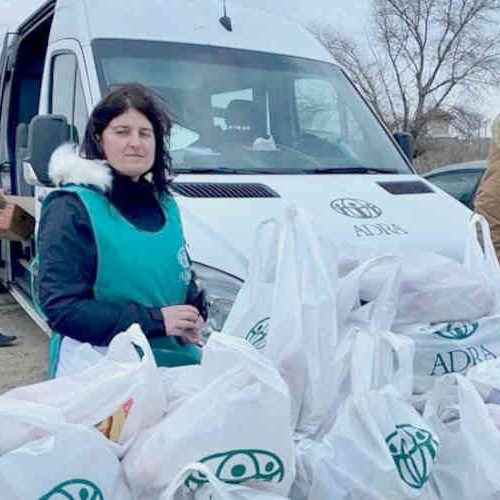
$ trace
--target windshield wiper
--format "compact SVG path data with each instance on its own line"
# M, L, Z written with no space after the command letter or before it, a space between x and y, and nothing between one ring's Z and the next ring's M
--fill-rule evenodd
M400 171L393 169L386 169L377 167L357 166L337 166L335 167L320 167L309 170L307 170L311 173L323 173L327 174L331 173L340 174L359 173L374 174L398 174Z
M185 174L256 174L254 175L262 174L275 173L275 171L268 169L230 168L232 167L198 167L194 168L174 168L174 175Z

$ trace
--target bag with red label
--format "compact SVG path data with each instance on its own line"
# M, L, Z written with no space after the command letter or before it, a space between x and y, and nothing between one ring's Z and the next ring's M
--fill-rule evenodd
M11 500L68 498L125 500L132 499L118 459L109 446L107 440L95 429L66 422L61 411L41 404L15 400L4 400L0 405L0 495L3 500Z
M116 336L111 342L106 355L101 357L98 362L75 374L11 390L0 397L0 408L4 400L24 401L41 404L61 410L67 421L97 428L109 439L108 443L119 457L123 456L131 443L141 431L157 423L165 413L166 403L161 378L148 342L138 325L133 325L126 331Z

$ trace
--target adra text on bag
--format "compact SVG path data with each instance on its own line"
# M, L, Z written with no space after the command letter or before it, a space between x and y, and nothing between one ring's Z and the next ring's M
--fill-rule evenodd
M433 376L439 376L451 373L463 373L470 367L474 366L480 362L492 359L496 359L497 355L491 351L484 345L480 345L476 346L470 346L463 349L454 350L444 353L437 353L432 371L430 375Z

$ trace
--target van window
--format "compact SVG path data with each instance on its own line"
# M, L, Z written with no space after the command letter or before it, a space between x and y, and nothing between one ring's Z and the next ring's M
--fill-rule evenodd
M71 139L78 143L83 136L88 115L82 83L75 54L67 53L62 53L55 56L53 60L52 73L52 80L50 106L50 113L65 116L70 126Z
M73 111L73 100L77 62L74 54L64 53L55 56L53 61L51 101L50 112L53 114L65 115L70 123L71 122Z
M91 42L102 92L128 81L138 81L153 89L163 98L176 123L170 145L173 152L174 167L178 171L202 172L213 171L235 173L309 173L357 171L362 172L381 171L411 173L410 168L374 114L339 68L332 64L289 56L251 51L176 43L105 39Z
M86 104L84 92L80 75L80 73L77 68L75 87L74 105L73 112L73 124L75 128L78 135L79 141L77 142L82 142L88 118L88 112Z
M297 79L295 82L295 98L297 106L297 113L299 129L301 134L309 133L321 138L332 141L340 139L341 133L338 99L338 96L330 82L323 79Z
M225 131L228 127L226 117L228 105L234 100L245 101L253 104L253 91L250 87L246 89L235 90L212 95L211 98L211 102L213 121L214 126L219 126Z

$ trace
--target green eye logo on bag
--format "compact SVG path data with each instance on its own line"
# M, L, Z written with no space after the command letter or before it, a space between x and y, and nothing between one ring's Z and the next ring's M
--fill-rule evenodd
M400 478L408 485L413 488L418 489L422 488L426 483L430 474L430 465L436 457L437 451L439 444L429 431L414 426L409 424L396 425L396 431L389 435L386 439L389 449L398 471Z
M454 322L452 323L448 323L444 329L435 331L434 334L440 336L444 338L449 339L459 340L467 338L474 334L477 330L480 325L476 322Z
M41 500L46 500L62 498L69 500L104 500L104 496L101 490L96 485L89 481L82 479L75 479L62 483L54 488L48 493L38 499Z
M253 326L244 339L249 342L258 350L264 349L269 329L270 317L266 317Z
M233 450L208 456L198 461L205 464L213 471L215 476L222 481L233 484L243 483L250 480L258 480L270 482L282 482L284 475L284 468L282 460L275 454L264 450ZM191 489L195 489L207 482L206 476L198 472L193 472L186 480L184 484Z

